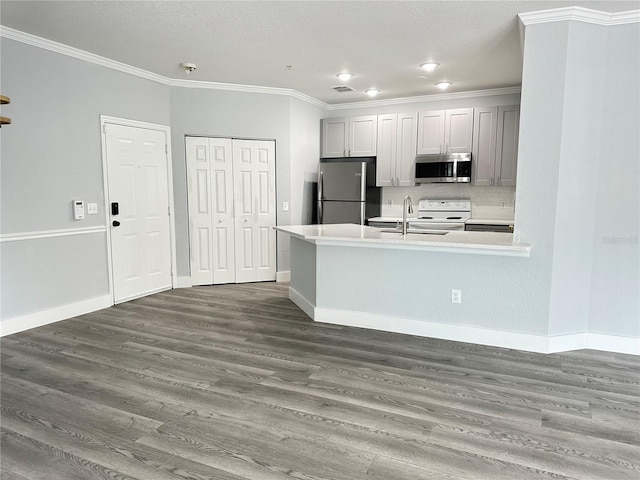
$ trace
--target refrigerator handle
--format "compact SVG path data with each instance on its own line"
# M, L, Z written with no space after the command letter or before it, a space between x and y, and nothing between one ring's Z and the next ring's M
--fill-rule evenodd
M361 179L360 194L360 200L364 202L366 200L367 178L367 164L363 162L361 165L361 174L360 181Z
M321 171L319 172L318 191L317 211L318 219L318 224L323 224L323 172Z

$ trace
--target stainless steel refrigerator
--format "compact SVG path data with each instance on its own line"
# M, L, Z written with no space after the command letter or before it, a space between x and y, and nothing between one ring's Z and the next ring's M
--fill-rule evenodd
M328 224L351 223L365 225L368 218L380 216L381 202L381 189L375 186L376 177L375 172L375 158L368 158L326 159L321 159L318 170L318 185L317 216L319 224Z

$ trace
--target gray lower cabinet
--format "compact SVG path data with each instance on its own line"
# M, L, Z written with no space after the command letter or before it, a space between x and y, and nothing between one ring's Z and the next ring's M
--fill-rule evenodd
M490 232L496 232L513 233L513 225L497 224L465 224L465 231Z

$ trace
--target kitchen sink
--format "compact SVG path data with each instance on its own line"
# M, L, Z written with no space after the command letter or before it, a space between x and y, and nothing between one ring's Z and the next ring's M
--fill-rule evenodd
M417 234L440 235L446 235L450 231L440 230L436 230L414 229L408 229L406 233L413 234ZM381 232L384 233L393 233L402 234L401 230L393 229L382 229Z

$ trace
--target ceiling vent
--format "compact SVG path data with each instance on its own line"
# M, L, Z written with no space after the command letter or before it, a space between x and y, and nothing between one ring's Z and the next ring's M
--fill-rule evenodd
M354 91L354 89L346 85L342 85L338 86L332 87L334 90L340 93L349 92Z

